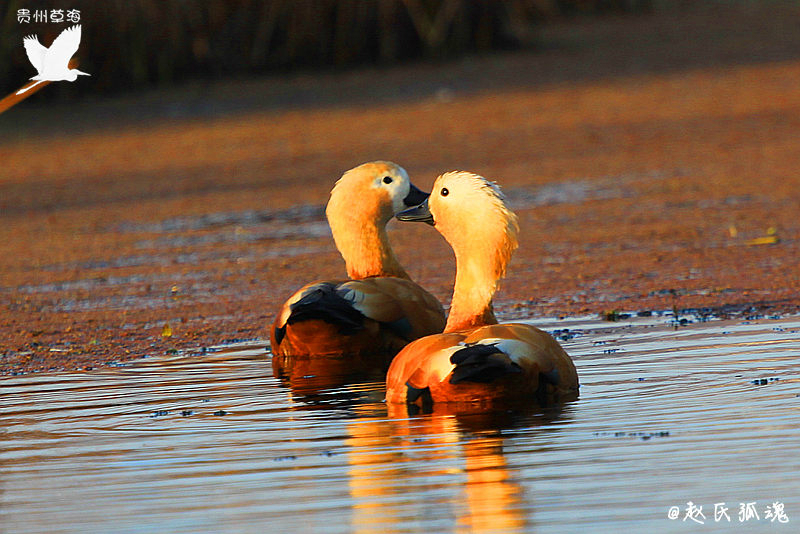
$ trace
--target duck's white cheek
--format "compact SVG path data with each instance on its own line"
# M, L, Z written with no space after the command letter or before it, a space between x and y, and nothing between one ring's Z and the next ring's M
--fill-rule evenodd
M407 184L402 187L398 186L393 189L391 194L393 202L393 207L396 214L410 207L405 204L404 200L408 195L410 191L410 188Z

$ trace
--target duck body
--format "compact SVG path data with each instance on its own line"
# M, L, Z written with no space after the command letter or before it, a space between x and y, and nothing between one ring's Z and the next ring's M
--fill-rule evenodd
M428 196L412 185L404 169L390 162L371 162L347 171L335 185L326 209L326 213L337 248L344 258L349 279L315 281L299 289L283 304L270 328L271 347L276 375L287 375L302 359L304 367L316 360L320 371L333 366L339 371L370 365L381 367L384 371L395 354L410 341L429 334L441 332L445 324L444 310L438 300L417 284L413 282L397 260L389 244L385 226L396 213L421 202Z
M492 299L517 243L518 225L516 215L506 206L504 197L496 185L479 176L464 172L451 172L437 178L430 197L422 205L397 214L399 220L427 222L434 225L452 247L456 256L456 280L448 320L443 333L424 337L406 346L394 359L387 374L387 402L413 404L427 407L434 403L451 403L501 407L516 404L544 404L576 398L578 390L578 376L573 361L552 336L530 325L517 323L499 324L493 312Z
M314 355L319 357L343 355L360 356L376 355L378 363L389 365L387 361L412 340L441 331L444 326L444 316L440 303L432 295L410 280L394 277L371 277L359 280L318 281L308 284L296 292L283 306L273 323L271 330L271 340L274 356Z
M430 402L501 406L530 403L543 405L575 396L577 392L577 373L571 360L562 347L547 333L530 325L517 323L481 326L477 328L428 336L409 344L396 358L389 371L387 381L387 402L414 404L424 407Z

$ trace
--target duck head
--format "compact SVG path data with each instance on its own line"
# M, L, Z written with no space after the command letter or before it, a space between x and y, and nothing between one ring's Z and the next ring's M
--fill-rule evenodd
M398 220L423 222L434 225L455 251L457 267L456 282L446 332L469 327L496 323L491 306L491 300L497 288L497 281L505 275L507 265L518 244L517 237L519 229L516 215L508 208L503 194L497 184L473 173L458 171L443 174L436 179L429 198L421 205L402 212L397 215Z
M348 275L355 279L371 276L394 276L409 278L392 253L384 227L397 213L423 202L429 196L412 184L406 171L397 164L386 161L376 161L363 164L347 171L336 183L331 193L326 212L335 242L347 265Z

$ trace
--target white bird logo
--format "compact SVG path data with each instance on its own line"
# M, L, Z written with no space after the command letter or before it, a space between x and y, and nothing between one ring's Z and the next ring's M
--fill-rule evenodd
M19 95L31 89L40 83L47 81L75 81L79 75L89 76L89 74L78 70L69 68L69 61L78 48L81 40L81 25L76 25L62 31L60 35L54 40L49 48L43 46L35 35L30 35L24 38L23 42L29 61L37 70L37 75L29 79L38 81L27 87L21 89L15 94Z

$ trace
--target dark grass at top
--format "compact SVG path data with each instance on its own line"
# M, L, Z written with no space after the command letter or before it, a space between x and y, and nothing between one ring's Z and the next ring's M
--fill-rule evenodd
M307 68L337 68L362 64L385 64L421 58L448 58L472 52L518 47L532 28L546 19L574 13L648 10L653 0L261 0L212 0L204 2L186 2L175 0L144 0L116 1L70 0L68 8L80 11L83 38L77 56L82 70L92 73L92 85L79 91L67 84L56 84L38 98L67 99L80 94L113 92L188 79L210 79ZM66 7L46 0L12 0L0 9L0 90L9 93L34 74L22 46L22 36L35 33L46 47L71 23L19 22L17 10L47 10Z

